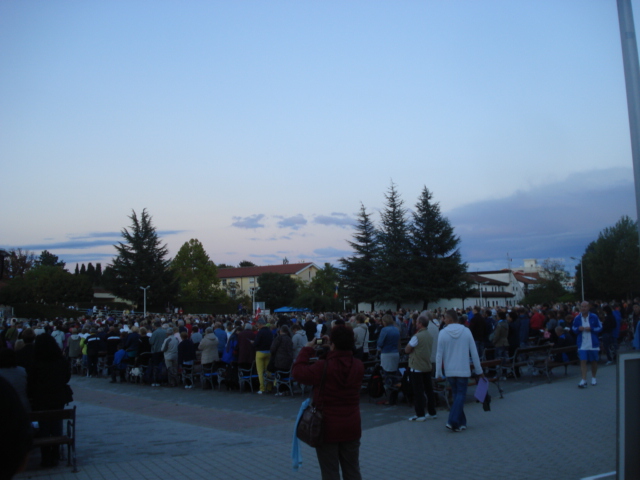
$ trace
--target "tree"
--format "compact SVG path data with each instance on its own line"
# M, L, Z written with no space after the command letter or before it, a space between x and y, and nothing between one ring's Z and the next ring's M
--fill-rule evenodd
M448 219L441 214L439 202L432 202L432 194L425 186L416 205L416 210L412 215L413 220L410 226L411 262L407 271L411 286L411 299L423 301L423 309L427 309L429 304L442 298L450 299L459 296L461 292L466 290L465 281L467 266L462 260L458 247L461 239L454 235L454 230Z
M13 249L8 252L10 254L3 258L5 263L4 274L10 279L23 277L35 264L35 255L31 252L17 248L19 249Z
M103 272L102 271L102 267L100 262L96 263L96 268L94 280L94 284L98 285L102 285L102 276Z
M245 260L244 260L239 263L239 268L248 267L254 267L256 266L253 262Z
M84 275L83 276L87 274L87 270L84 263L81 266L80 271L80 275Z
M367 302L371 304L371 310L374 310L374 304L376 291L375 264L378 258L379 251L375 226L371 220L371 214L367 213L363 203L358 214L353 240L348 243L354 251L354 256L339 259L342 268L341 277L344 295L357 306L361 302Z
M298 290L300 295L293 301L293 306L310 308L314 311L334 311L340 309L340 302L337 297L336 290L340 280L340 271L328 263L325 263L323 268L318 271L312 280L308 283L300 282Z
M51 253L44 249L41 253L38 259L35 260L34 265L37 266L56 266L64 268L66 264L64 261L59 260L59 257Z
M568 294L563 284L566 280L568 275L565 268L564 263L558 260L550 259L546 259L541 263L542 269L538 285L530 290L526 297L523 299L523 303L530 305L551 304L562 300Z
M86 274L90 279L92 283L94 282L96 273L95 268L91 262L89 262L87 266Z
M600 232L597 239L588 245L582 257L582 272L578 266L575 285L580 287L583 273L586 298L608 300L625 298L632 298L640 294L640 279L638 272L640 265L640 252L638 248L638 234L636 223L629 216L624 216L612 227L606 228Z
M78 275L80 274L79 269L79 267L77 263L75 267L74 275Z
M11 280L7 286L0 291L0 303L14 304L25 303L36 303L53 304L68 303L80 301L90 301L93 297L93 289L87 276L74 276L59 266L41 265L30 270L22 277Z
M403 202L393 183L385 196L386 202L385 209L381 214L381 226L378 232L378 237L380 248L379 262L377 274L376 300L386 302L392 302L396 304L396 309L400 308L403 302L412 300L410 282L406 274L410 265L411 246L407 232L407 225L406 210L403 206Z
M178 284L179 292L179 296L182 301L210 301L218 297L224 296L224 292L216 287L221 283L217 276L217 267L210 259L203 246L197 239L191 239L182 246L171 263L171 268L173 271Z
M142 304L143 298L143 291L141 287L151 286L147 291L147 304L153 306L160 307L172 300L177 289L169 266L169 262L166 258L168 253L167 246L162 244L153 225L151 217L144 208L140 218L136 214L134 210L128 218L132 221L130 229L124 228L121 233L124 241L114 245L118 254L111 265L113 272L111 290L118 296Z
M221 263L217 265L217 269L231 268L235 268L234 266L223 263Z
M259 276L257 280L259 288L256 294L256 300L265 302L267 308L274 309L290 305L296 297L298 288L296 281L288 275L276 273L264 273Z

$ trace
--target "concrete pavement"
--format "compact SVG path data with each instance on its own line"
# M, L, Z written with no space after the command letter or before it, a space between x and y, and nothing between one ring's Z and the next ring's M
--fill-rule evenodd
M53 469L39 469L39 452L33 452L28 469L16 477L20 479L58 480L168 478L213 479L278 479L285 478L316 479L320 477L314 450L301 443L303 466L298 473L292 472L290 455L293 424L301 402L301 397L278 397L234 392L111 384L106 380L73 377L72 383L78 408L77 447L79 472L74 474L65 462ZM364 479L412 478L501 479L579 479L615 470L616 436L615 413L615 366L600 368L597 386L578 390L577 367L571 367L569 377L559 376L550 384L540 378L532 384L512 380L504 383L505 399L493 397L492 412L484 412L480 404L471 401L472 387L465 407L469 428L458 434L445 429L448 411L439 410L437 419L421 423L407 422L414 410L405 404L387 407L370 403L364 393L361 402L363 429L361 452L361 470Z

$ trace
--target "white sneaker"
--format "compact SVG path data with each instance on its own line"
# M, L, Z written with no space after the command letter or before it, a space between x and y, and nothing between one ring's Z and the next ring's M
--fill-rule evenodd
M597 384L596 378L592 378L591 384L592 386L596 386Z
M437 415L432 415L426 414L425 419L437 419Z
M424 416L421 417L415 416L408 418L409 422L410 421L424 422L426 419L426 417Z
M587 388L587 384L586 380L581 380L578 386L580 388Z
M263 393L260 389L257 393L257 394L262 395Z

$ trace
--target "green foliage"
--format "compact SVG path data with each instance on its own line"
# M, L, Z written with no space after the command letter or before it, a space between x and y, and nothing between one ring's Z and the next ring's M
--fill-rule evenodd
M623 216L613 227L609 227L600 232L598 239L588 245L582 257L582 264L584 268L584 275L585 295L587 299L597 299L608 300L626 298L632 298L640 294L640 277L638 273L640 265L640 253L638 245L638 234L636 222L627 216ZM582 273L578 265L576 280L576 289L580 289Z
M244 260L239 263L239 267L241 268L246 267L254 267L256 266L253 262L245 260Z
M536 287L530 290L526 297L523 299L522 303L526 305L552 304L559 301L566 296L567 292L562 285L557 279L547 279L541 280L540 284Z
M386 205L381 214L381 225L377 236L379 244L379 256L375 276L377 280L375 296L376 300L386 302L393 302L399 309L403 302L412 300L410 282L406 274L410 266L411 245L409 240L406 210L403 206L403 202L393 182L389 190L385 195Z
M0 292L0 303L10 304L12 305L26 303L57 304L67 304L82 301L87 301L93 299L93 291L91 283L87 277L75 276L58 266L39 266L32 269L22 277L11 280Z
M217 288L220 282L217 276L217 267L210 259L203 246L197 239L191 239L182 246L171 263L171 268L177 281L179 289L179 297L181 302L204 301L210 301L223 299L226 295L223 291Z
M41 253L38 259L35 260L34 265L37 266L56 266L64 268L66 264L64 261L59 260L59 257L51 253L44 249Z
M31 303L29 304L14 304L13 307L15 316L22 318L29 318L52 319L57 317L64 318L77 318L83 316L85 311L71 310L63 306L37 304Z
M31 252L17 248L19 249L13 249L9 251L9 255L4 258L4 272L3 277L11 279L20 278L24 276L34 265L36 260L35 255Z
M262 273L257 280L259 288L256 294L256 301L264 301L267 308L272 310L292 304L298 293L298 285L296 281L288 275L276 273Z
M376 289L375 263L378 258L379 247L377 242L375 226L371 220L371 214L367 213L365 208L362 204L357 219L353 241L348 242L354 251L354 256L339 259L342 269L341 276L342 294L356 305L361 302L371 303L373 311L373 303L375 299Z
M341 309L341 302L336 296L336 287L339 283L340 279L340 271L328 263L325 263L323 268L318 271L313 279L308 283L300 281L298 288L299 294L291 305L298 307L309 308L314 311L335 311Z
M448 219L441 214L439 202L432 202L432 195L425 186L417 203L410 229L411 253L411 263L407 271L410 282L411 296L415 300L419 299L423 301L423 308L427 310L429 302L434 302L442 298L450 299L458 296L466 289L465 282L467 267L462 261L458 246L461 240L454 234L454 230Z
M177 289L167 258L168 251L166 244L162 245L146 209L144 209L139 219L134 210L129 217L132 223L130 229L124 228L121 233L124 241L114 245L118 254L111 265L113 277L109 279L110 288L115 295L141 305L143 301L143 291L141 287L151 286L147 291L147 303L148 307L162 308L174 298Z

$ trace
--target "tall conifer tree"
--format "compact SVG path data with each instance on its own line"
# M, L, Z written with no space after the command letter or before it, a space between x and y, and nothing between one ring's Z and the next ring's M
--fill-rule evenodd
M466 289L465 277L467 268L461 257L458 247L461 239L454 235L454 230L448 219L441 214L439 202L432 202L432 194L425 186L416 205L416 210L412 215L412 222L410 228L411 254L411 263L407 276L410 280L412 295L413 300L423 300L423 309L427 309L429 303L445 298L449 299L461 295Z
M379 250L377 242L375 226L371 220L371 214L367 213L365 207L361 203L361 208L357 218L353 240L348 243L354 249L354 256L339 259L342 266L341 278L344 294L356 307L361 302L371 303L371 310L374 310L374 302L376 294L375 267L378 257Z

